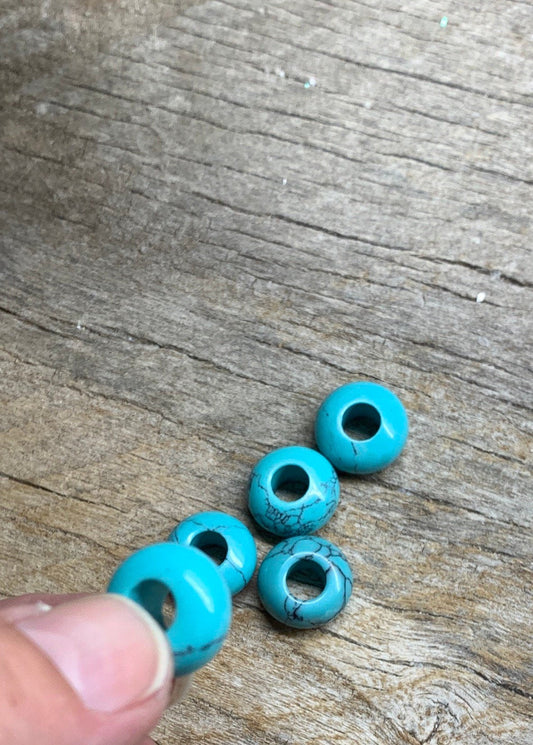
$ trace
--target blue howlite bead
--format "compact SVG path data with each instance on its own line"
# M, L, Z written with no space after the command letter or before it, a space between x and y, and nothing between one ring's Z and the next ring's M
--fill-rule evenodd
M176 676L189 674L210 661L221 648L231 622L231 595L214 562L201 551L195 548L167 542L148 546L134 553L121 564L110 581L108 592L123 595L138 603L147 610L165 631L174 656ZM162 613L163 604L169 592L173 596L176 607L176 617L172 624L166 629Z
M403 404L395 394L385 387L371 382L357 382L344 385L332 392L320 406L315 423L315 436L318 448L338 470L349 473L367 474L382 470L398 457L404 446L408 433L408 418ZM350 436L350 429L359 431L357 439Z
M248 584L255 570L257 559L257 553L254 540L248 528L235 517L219 511L209 511L195 514L186 519L176 526L170 535L168 540L179 544L193 546L201 550L214 560L220 560L218 567L219 571L226 582L232 594L238 593Z
M259 461L252 471L249 490L249 508L257 523L267 531L275 535L284 537L312 533L327 523L336 509L339 498L339 482L335 470L326 458L315 450L298 446L292 446L276 450L268 454ZM294 501L285 501L278 496L275 491L289 484L296 485L304 494Z
M269 552L261 565L258 575L258 589L262 603L267 611L280 622L295 628L312 628L320 626L332 620L345 606L351 594L353 585L352 573L345 556L340 549L328 541L317 536L297 536L282 541ZM287 585L288 577L319 586L324 589L316 598L300 599L291 594Z

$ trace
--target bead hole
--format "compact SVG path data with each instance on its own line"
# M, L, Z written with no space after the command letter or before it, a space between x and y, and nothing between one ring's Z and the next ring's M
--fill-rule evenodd
M306 493L309 487L309 477L305 470L299 466L295 465L286 465L278 469L274 474L272 478L272 488L277 497L285 501L295 501L303 497Z
M136 587L131 597L142 606L157 622L165 631L175 622L177 615L177 608L174 596L167 585L157 580L145 580Z
M170 628L176 619L176 606L174 596L169 592L166 597L163 603L162 609L163 625L165 629Z
M191 541L191 545L201 550L219 565L225 560L228 552L228 546L224 537L215 531L205 531L196 535Z
M345 433L350 439L360 441L367 440L374 436L380 428L381 422L381 417L378 411L374 406L364 403L357 403L348 408L344 414L342 421L342 425Z
M287 587L291 595L298 600L309 600L319 596L325 588L326 584L326 574L322 567L315 562L309 559L299 559L290 570L287 576Z

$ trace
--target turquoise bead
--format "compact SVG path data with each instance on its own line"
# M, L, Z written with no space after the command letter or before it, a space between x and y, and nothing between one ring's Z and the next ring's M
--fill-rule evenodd
M174 656L176 676L188 674L198 669L212 659L222 646L231 622L231 595L214 562L198 549L167 542L148 546L134 553L120 565L110 581L108 592L123 595L138 603L147 610L165 631ZM173 597L176 608L176 618L169 627L165 628L162 612L163 604L169 592Z
M254 540L249 530L243 523L233 516L217 511L210 511L195 514L177 525L170 535L169 540L184 545L191 545L201 550L213 559L220 562L218 566L219 571L226 582L232 594L238 593L248 584L255 570L257 559L257 554Z
M315 423L315 436L318 448L338 470L349 473L367 474L382 470L398 457L404 446L408 433L408 419L404 406L396 395L386 387L370 382L357 382L344 385L332 392L320 406ZM350 435L350 429L357 432L357 439Z
M352 573L345 556L338 547L326 540L316 536L297 536L282 541L269 552L261 565L258 575L258 589L263 606L277 620L289 626L297 628L312 628L320 626L332 620L345 606L351 594L353 585ZM291 594L286 583L289 577L322 587L322 591L316 598L300 599Z
M336 509L339 498L339 482L335 471L326 458L316 451L305 447L294 446L278 449L268 454L259 461L252 471L249 490L249 508L257 523L268 532L283 537L312 533L327 523ZM294 501L284 501L275 492L289 484L298 488L302 495Z

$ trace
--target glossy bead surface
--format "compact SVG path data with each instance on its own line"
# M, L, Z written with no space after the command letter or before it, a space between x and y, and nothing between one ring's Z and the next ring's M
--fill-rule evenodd
M336 509L339 498L339 482L335 470L326 458L316 451L305 447L293 446L276 450L263 457L252 470L249 492L249 508L257 523L268 532L283 537L312 533L327 523ZM288 485L296 485L302 495L293 501L286 501L277 495L276 491Z
M404 406L395 394L383 386L369 382L358 382L345 385L332 392L320 406L315 423L315 436L318 448L338 470L349 473L367 474L382 470L398 457L404 446L408 433L408 419ZM349 436L350 428L357 431L357 437Z
M112 577L107 592L123 595L138 603L147 610L165 631L174 656L176 676L191 673L211 660L221 647L230 625L231 617L231 595L214 562L198 549L173 543L161 543L148 546L138 551L125 560ZM172 624L166 629L162 613L163 603L169 593L173 596L176 608L176 616Z
M232 594L238 593L248 584L256 567L257 557L255 542L249 530L243 523L233 516L217 511L210 511L196 514L184 520L172 532L168 540L184 545L191 545L201 550L215 561L219 560L218 569L228 586Z
M258 575L258 588L261 600L265 608L275 619L289 626L297 628L311 628L321 626L336 617L347 603L352 591L353 582L352 573L345 556L338 547L326 540L316 536L297 536L282 541L269 552L261 565ZM289 591L287 581L289 577L324 588L317 597L306 599L297 598Z

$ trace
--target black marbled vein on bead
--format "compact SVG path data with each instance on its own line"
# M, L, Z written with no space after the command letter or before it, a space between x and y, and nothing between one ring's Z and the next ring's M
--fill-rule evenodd
M290 530L292 534L304 535L313 532L317 529L316 518L305 520L304 515L315 505L327 500L327 507L322 525L328 521L334 513L338 503L338 499L330 499L326 500L324 495L334 494L338 485L338 478L335 471L330 479L319 483L322 494L318 494L312 498L303 497L295 501L293 505L289 503L281 509L271 501L271 490L262 483L262 475L254 470L251 475L250 484L264 492L266 507L264 514L266 519L263 527L272 532L279 535L287 535L287 525L295 523L297 527Z

